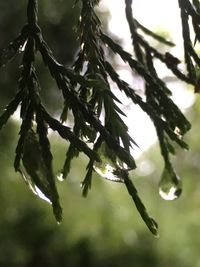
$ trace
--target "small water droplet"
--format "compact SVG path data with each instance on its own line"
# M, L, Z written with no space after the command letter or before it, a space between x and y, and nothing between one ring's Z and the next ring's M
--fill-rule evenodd
M161 180L159 184L159 193L161 197L165 200L174 200L178 198L181 195L182 191L182 184L180 179L173 170L169 170L166 168L165 168L161 177Z
M183 136L180 129L177 127L176 126L174 132L181 140L183 137Z
M24 44L19 47L19 51L20 53L25 51L26 46L27 42L26 40L24 43Z
M63 181L64 181L63 173L59 173L57 176L57 179L62 182Z

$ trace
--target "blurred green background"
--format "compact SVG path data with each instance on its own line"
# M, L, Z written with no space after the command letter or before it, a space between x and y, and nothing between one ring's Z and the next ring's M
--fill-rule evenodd
M158 146L153 147L138 160L138 170L131 175L149 212L158 221L160 238L155 238L151 235L139 216L123 185L107 182L94 174L92 189L87 198L82 198L80 184L83 179L87 162L84 156L74 161L72 170L67 180L63 182L57 182L64 213L63 223L58 226L54 218L50 205L33 195L19 175L14 172L13 163L19 128L18 122L12 118L0 133L0 267L40 267L44 266L53 267L115 267L121 266L160 267L200 267L199 249L200 245L200 184L199 180L200 164L200 144L199 139L200 127L198 122L200 114L200 104L198 99L187 115L193 124L193 128L187 136L187 140L191 148L189 152L177 150L177 157L173 159L178 174L182 177L184 189L181 198L173 202L166 202L159 197L157 184L162 171L163 165ZM72 8L74 0L63 1L59 0L42 0L39 4L40 16L39 21L43 31L44 37L51 47L58 61L65 64L72 62L77 48L77 41L73 28L79 16L79 7ZM17 0L0 1L0 48L6 46L11 39L17 35L26 20L26 1ZM14 61L0 71L0 111L3 109L17 89L17 82L20 72L19 65L22 57L18 56ZM44 89L41 93L45 104L51 112L58 112L62 106L62 101L53 81L49 76L46 68L42 65L41 58L37 57L37 67L40 81ZM59 173L62 166L67 147L67 143L59 138L57 134L51 134L55 173Z

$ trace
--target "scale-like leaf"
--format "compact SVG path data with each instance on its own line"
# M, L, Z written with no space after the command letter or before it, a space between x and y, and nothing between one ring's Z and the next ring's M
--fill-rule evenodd
M31 129L27 133L24 144L23 156L22 159L23 165L28 175L24 174L29 184L33 189L34 192L40 197L44 199L48 199L52 204L55 217L59 223L62 219L62 209L59 203L59 199L57 191L55 184L54 177L52 170L47 162L50 159L44 157L42 146L39 142L37 134Z

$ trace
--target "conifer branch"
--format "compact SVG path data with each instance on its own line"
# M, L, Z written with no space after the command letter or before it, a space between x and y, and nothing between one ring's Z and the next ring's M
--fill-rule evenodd
M182 136L190 129L191 125L181 111L171 99L171 92L164 81L159 77L155 64L155 58L161 62L180 80L190 84L195 85L196 91L199 80L196 74L196 67L200 68L200 60L190 37L191 26L196 34L196 41L200 41L200 6L198 1L179 0L180 11L184 49L184 59L187 71L183 73L179 68L180 60L168 51L162 53L145 39L147 35L168 48L175 45L170 41L155 33L141 24L135 17L132 0L125 0L125 13L132 40L134 55L127 52L107 34L103 32L99 18L96 13L94 7L99 4L99 0L77 0L81 5L80 18L77 27L77 34L80 44L80 50L74 63L71 68L63 65L58 62L46 41L38 24L38 0L29 0L27 7L27 21L18 37L11 42L8 47L0 52L0 67L4 66L19 53L23 53L22 68L17 94L8 105L0 117L0 129L5 125L12 114L20 107L20 116L22 120L14 165L16 171L20 172L27 183L36 194L40 190L52 205L54 214L59 223L62 218L62 210L59 202L59 198L52 166L53 158L50 147L50 142L48 136L48 127L57 132L61 137L69 142L69 147L66 153L66 157L62 171L63 179L67 176L70 170L73 158L78 156L81 150L89 159L86 176L82 183L83 191L83 197L87 195L92 183L92 176L94 171L101 173L104 178L124 183L142 218L152 233L157 236L157 224L148 214L142 202L139 197L136 189L129 177L129 171L136 168L135 162L130 153L132 146L137 146L136 141L132 139L128 132L128 128L123 119L125 114L120 105L124 104L117 98L112 89L112 80L120 91L124 92L128 98L151 118L156 129L165 166L174 173L169 154L175 154L175 143L187 150L187 144L182 140ZM40 96L41 87L37 74L37 66L35 66L35 58L39 52L43 61L57 86L58 92L62 94L64 105L60 121L47 111ZM136 90L120 77L112 63L106 58L106 53L110 51L120 56L135 76L139 76L145 81L144 98L137 94ZM69 119L69 112L73 117L73 130L63 124ZM105 171L110 171L111 178L106 176ZM191 18L192 25L188 22ZM109 164L109 170L105 169Z

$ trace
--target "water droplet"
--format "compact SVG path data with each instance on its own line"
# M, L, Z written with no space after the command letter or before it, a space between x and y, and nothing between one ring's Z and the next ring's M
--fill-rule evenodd
M174 200L178 198L181 195L182 191L182 183L180 179L181 178L177 176L173 169L171 170L167 170L169 169L165 168L161 177L161 180L159 184L159 193L161 197L165 200Z
M20 53L25 51L26 46L27 42L27 39L22 46L21 44L20 48L19 46L19 51Z
M62 182L63 181L64 181L63 173L58 173L57 178L58 180Z
M100 176L112 181L119 182L123 182L123 179L119 178L116 174L117 172L114 166L114 164L112 165L107 162L103 161L99 162L95 162L94 166L93 164L94 169Z
M34 186L34 192L37 196L46 201L49 203L51 203L50 199L44 195L44 193L36 186Z
M183 137L183 136L180 129L177 127L176 126L174 132L181 140Z
M127 170L131 170L130 169L127 164L123 162L119 159L117 157L116 162L116 164L119 169L129 171Z
M81 49L83 52L84 46L85 44L83 42L81 45Z
M101 161L99 162L95 162L93 166L94 169L100 176L112 181L119 182L123 183L124 182L123 178L119 177L121 176L121 171L124 170L129 170L128 166L117 157L115 152L111 149L109 148L105 142L102 142L101 146L98 148L97 152L100 157Z

